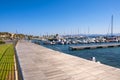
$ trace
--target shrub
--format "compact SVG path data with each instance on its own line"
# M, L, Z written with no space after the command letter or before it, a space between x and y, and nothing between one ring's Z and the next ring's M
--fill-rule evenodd
M0 44L5 44L5 42L0 40Z

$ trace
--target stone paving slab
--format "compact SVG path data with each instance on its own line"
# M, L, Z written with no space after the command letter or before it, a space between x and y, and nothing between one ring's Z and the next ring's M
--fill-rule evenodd
M20 62L20 64L22 71L24 80L120 80L120 69L118 68L116 68L102 64L97 63L90 61L74 56L63 53L46 48L39 45L34 44L29 42L23 41L19 41L16 47L18 58Z

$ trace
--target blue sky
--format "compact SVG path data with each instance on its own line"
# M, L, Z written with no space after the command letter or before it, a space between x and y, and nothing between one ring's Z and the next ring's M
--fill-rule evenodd
M88 27L89 29L89 33L92 34L108 34L106 33L110 32L110 26L111 16L113 13L114 17L114 33L120 33L120 0L0 0L0 32L10 32L15 33L16 31L19 33L36 35L51 34L57 34L55 33L64 34L79 34L77 33L87 34L88 32Z

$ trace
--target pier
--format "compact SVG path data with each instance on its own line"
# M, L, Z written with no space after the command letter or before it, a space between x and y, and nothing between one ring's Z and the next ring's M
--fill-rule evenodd
M18 60L20 65L20 69L22 73L23 79L20 80L120 80L120 69L118 68L116 68L102 64L91 61L78 57L70 55L60 52L49 49L42 46L25 41L19 41L17 45L16 44L16 49Z
M116 47L120 47L120 43L115 43L111 44L100 44L98 45L99 44L95 45L82 46L69 46L69 49L72 50L77 50L90 49L103 48Z

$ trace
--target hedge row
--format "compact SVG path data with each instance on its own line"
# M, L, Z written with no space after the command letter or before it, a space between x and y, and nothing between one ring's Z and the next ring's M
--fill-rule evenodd
M5 42L0 40L0 44L5 44Z

